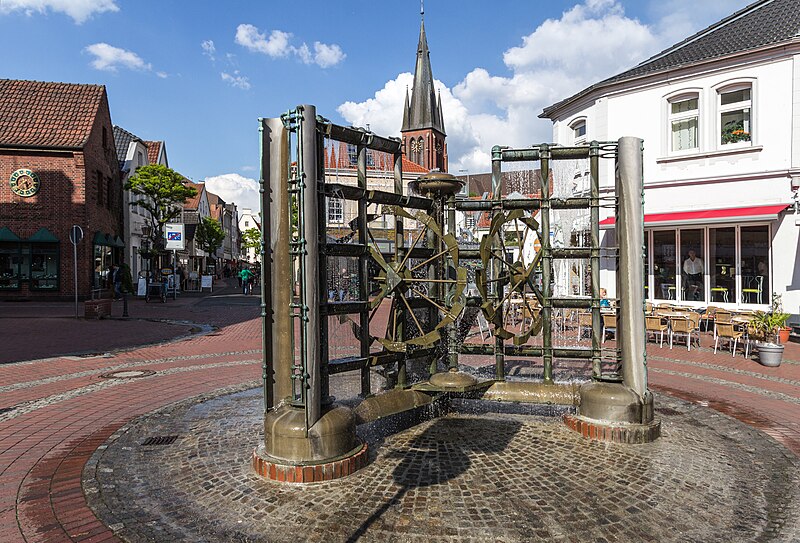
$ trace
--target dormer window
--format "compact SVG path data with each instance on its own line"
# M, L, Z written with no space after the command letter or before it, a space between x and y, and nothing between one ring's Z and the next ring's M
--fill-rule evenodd
M671 141L671 151L675 152L696 149L699 147L698 131L698 119L699 115L697 94L683 95L669 100L669 121Z
M752 133L751 110L752 112L751 86L747 85L724 89L718 92L719 103L720 145L726 145L751 141Z
M573 143L577 144L584 143L586 140L587 127L585 119L581 119L573 122L570 126L572 130L573 134Z

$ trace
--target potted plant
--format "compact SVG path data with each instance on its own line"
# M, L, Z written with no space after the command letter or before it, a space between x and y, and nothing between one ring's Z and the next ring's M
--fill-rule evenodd
M725 124L722 129L722 144L736 143L743 141L750 141L751 137L749 132L745 131L743 121L739 120L740 121L730 121Z
M782 299L781 295L773 292L772 299L772 307L771 309L772 313L787 316L779 326L778 335L779 343L784 344L788 342L790 337L791 328L785 325L790 315L783 312Z
M785 347L779 343L777 335L780 328L784 326L790 315L782 312L767 312L757 311L750 320L751 336L755 339L760 363L765 366L776 367L780 365Z

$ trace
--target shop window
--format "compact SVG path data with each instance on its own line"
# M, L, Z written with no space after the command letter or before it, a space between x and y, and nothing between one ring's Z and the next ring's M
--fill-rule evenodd
M752 105L751 95L752 88L748 85L721 90L718 94L720 137L720 144L725 145L751 141L752 135L752 121L751 117Z
M769 229L767 225L758 226L741 226L740 231L741 259L741 293L740 298L742 303L748 303L767 304L771 303L771 287L769 273Z
M32 243L31 248L30 273L30 286L31 290L58 290L59 286L59 243Z
M698 120L699 116L698 103L699 96L696 94L691 95L685 95L669 100L669 108L670 146L670 151L685 151L699 148L698 131Z
M110 281L109 274L113 261L113 252L111 247L103 245L94 245L94 261L93 284L93 288L98 289L106 289L112 286Z
M648 231L645 231L644 236L644 286L644 299L646 300L650 299L649 293L651 281L650 280L650 268L649 249L650 245L649 241L650 235Z
M705 274L704 253L704 229L682 229L680 233L680 242L682 262L681 271L681 299L687 301L705 301Z
M709 252L710 302L723 302L732 303L736 302L735 295L735 277L736 271L735 266L736 250L735 227L709 228Z
M653 231L653 253L654 297L660 299L676 299L676 251L675 230L670 230L666 231Z
M11 290L20 288L20 265L22 260L21 251L21 244L17 242L0 242L0 290Z

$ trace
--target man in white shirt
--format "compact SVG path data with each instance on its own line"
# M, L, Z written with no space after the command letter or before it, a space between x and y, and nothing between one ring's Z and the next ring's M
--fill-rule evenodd
M694 250L688 250L688 257L683 264L683 270L686 275L686 293L694 300L699 300L703 289L703 263L702 259L698 258Z

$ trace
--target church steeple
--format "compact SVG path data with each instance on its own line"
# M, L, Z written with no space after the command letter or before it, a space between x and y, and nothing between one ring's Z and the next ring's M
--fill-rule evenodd
M441 97L436 95L424 22L424 8L421 4L421 24L416 59L414 78L410 99L407 92L401 131L406 148L406 154L411 161L430 169L447 170L447 159L443 113L441 107Z

